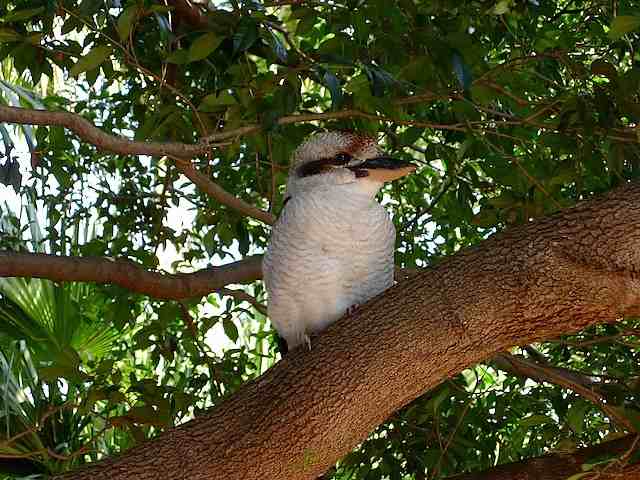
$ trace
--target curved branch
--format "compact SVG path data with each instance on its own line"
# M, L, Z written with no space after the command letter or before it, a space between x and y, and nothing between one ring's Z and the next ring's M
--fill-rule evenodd
M83 140L88 142L100 149L119 154L128 155L169 156L176 158L188 159L207 152L218 142L241 137L261 131L262 127L257 124L248 125L231 130L214 133L206 137L203 142L196 144L187 144L176 142L148 142L134 141L106 133L81 116L71 112L52 111L0 106L0 122L21 124L62 126L72 131ZM343 110L337 112L315 113L305 113L280 117L276 123L280 125L348 118L363 118L381 121L390 121L400 124L409 124L428 128L466 131L466 124L439 124L427 122L411 122L393 119L363 112L356 110ZM402 99L406 103L408 99Z
M68 112L55 112L0 106L0 121L22 124L53 125L62 126L71 130L84 140L103 150L125 155L169 156L175 159L179 169L203 191L221 203L234 209L245 215L256 219L270 225L275 221L275 217L271 214L247 203L231 194L202 174L195 169L187 159L209 151L211 147L205 144L198 144L194 145L179 143L145 142L139 142L107 134L79 115Z
M0 122L35 125L62 126L74 132L79 137L100 149L123 155L137 155L164 156L168 155L181 158L192 158L210 150L211 146L207 144L188 144L173 142L146 142L134 141L106 133L78 114L65 112L38 110L15 107L0 106Z
M640 184L634 184L544 219L493 236L474 249L465 250L395 286L337 322L312 341L312 351L298 348L256 380L248 383L213 410L117 457L60 477L69 480L103 480L175 478L280 479L314 479L363 440L372 429L416 397L473 364L493 356L515 344L528 344L640 313Z
M636 428L630 420L623 415L613 406L608 403L606 398L597 391L599 385L584 375L570 370L549 365L541 365L517 355L504 352L495 356L492 360L499 368L515 375L530 378L538 382L544 382L556 385L573 391L577 394L590 401L598 407L616 424L629 432L635 432Z
M431 128L441 130L450 130L464 132L468 130L468 124L464 123L450 124L443 124L430 122L410 121L401 120L360 111L353 109L348 109L333 112L315 113L303 113L279 117L276 123L279 125L285 125L318 121L322 121L355 118L362 118L382 122L391 122L401 125L408 125L426 128ZM205 140L212 143L231 139L259 132L263 127L257 124L253 124L226 131L219 132L206 136ZM408 98L402 100L404 105L411 103Z
M637 435L627 435L627 436L592 446L583 448L571 453L554 453L518 462L501 465L482 472L459 475L445 479L448 480L563 480L575 474L584 472L582 465L594 460L602 460L603 456L610 455L617 456L634 449L638 440ZM627 465L623 463L617 465L607 464L602 468L594 468L589 476L581 477L585 480L615 480L637 478L640 473L640 465Z
M107 134L79 115L71 112L54 112L13 107L0 106L0 122L39 125L54 125L66 127L74 132L82 139L101 149L120 154L133 155L168 156L185 159L194 157L210 150L216 143L256 133L262 130L262 126L258 124L250 124L234 129L214 133L207 136L199 144L187 144L176 142L139 142ZM464 132L474 126L482 125L486 122L474 122L446 124L398 119L351 109L333 112L315 113L302 113L280 117L276 123L280 125L351 118L361 118L381 122L390 122L400 125L414 126L439 130L448 130ZM638 140L632 128L621 129L612 130L616 135L606 134L609 138L637 144ZM394 104L403 105L426 102L435 98L432 93L416 95L395 100ZM522 119L513 118L515 120L502 122L505 126L526 125L553 131L557 127ZM487 132L499 135L499 132Z
M188 178L202 191L219 202L241 213L246 216L256 219L271 226L275 221L275 216L268 212L260 209L231 194L197 170L189 160L175 159L177 168Z
M175 8L175 14L186 21L191 26L195 29L205 29L208 25L208 21L206 16L200 8L198 4L194 2L190 2L189 0L171 0L167 3Z
M0 277L25 277L42 278L57 281L74 281L116 284L133 292L149 295L155 298L177 300L206 295L227 285L237 283L248 283L261 278L261 256L253 256L225 265L211 267L191 273L167 274L149 271L131 261L104 257L68 257L37 253L20 253L0 251Z

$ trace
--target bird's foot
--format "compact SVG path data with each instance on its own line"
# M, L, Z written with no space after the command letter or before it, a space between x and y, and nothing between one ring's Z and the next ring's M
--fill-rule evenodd
M351 315L359 308L359 304L355 304L353 305L352 305L346 309L346 315Z
M281 355L281 357L284 357L288 352L288 345L285 339L276 333L275 335L277 344L277 348Z
M304 334L304 341L309 351L311 350L311 339L310 335L306 334Z

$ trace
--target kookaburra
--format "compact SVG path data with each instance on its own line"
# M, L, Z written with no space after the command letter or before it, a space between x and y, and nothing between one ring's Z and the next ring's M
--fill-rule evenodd
M314 135L297 148L292 157L283 210L273 229L268 248L263 260L263 275L268 295L268 316L290 350L305 342L310 348L310 336L323 330L352 307L363 303L393 285L395 229L385 209L376 201L375 196L385 182L399 178L415 170L415 165L385 156L374 139L364 135L342 132L327 132Z

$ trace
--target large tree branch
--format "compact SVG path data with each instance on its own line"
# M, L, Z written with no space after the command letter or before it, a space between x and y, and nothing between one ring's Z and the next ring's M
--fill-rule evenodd
M145 294L160 299L173 299L177 300L206 295L229 284L238 283L248 283L261 278L261 256L252 256L226 265L211 267L191 273L167 274L149 271L131 261L104 257L69 257L35 253L23 253L0 251L0 277L25 277L42 278L58 281L77 281L116 284L133 292Z
M118 285L132 292L148 295L156 299L181 300L206 295L231 284L251 282L262 279L261 260L263 255L254 255L226 265L214 266L194 272L170 274L147 270L130 260L105 257L84 257L64 256L36 253L0 251L0 277L26 277L47 279L55 281L71 281ZM398 281L416 274L419 270L396 268L395 276Z
M632 450L637 442L637 435L627 435L627 436L600 444L580 449L571 453L555 453L518 462L498 466L480 473L473 473L460 475L448 478L447 480L564 480L572 475L583 472L583 465L607 455L618 456ZM581 480L616 480L636 478L640 475L640 464L627 465L623 462L618 465L614 460L614 464L606 464L592 470L592 474L585 476Z
M369 432L399 408L458 372L515 344L527 344L640 313L640 184L634 184L560 213L492 237L476 248L466 250L396 285L330 327L314 341L312 350L296 349L257 380L250 382L207 414L174 429L115 458L110 458L92 467L65 475L64 479L132 479L189 478L194 480L215 479L313 479L363 440Z
M70 112L38 110L14 107L0 106L0 122L34 125L61 126L73 131L78 137L102 150L124 155L171 156L181 158L192 158L211 150L211 146L207 144L187 144L175 142L153 142L133 141L126 138L109 134L98 128L80 115Z

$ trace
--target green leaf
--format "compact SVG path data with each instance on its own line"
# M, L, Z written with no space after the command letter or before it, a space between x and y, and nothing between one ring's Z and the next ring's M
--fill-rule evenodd
M53 382L59 378L67 378L71 370L67 368L63 367L55 367L43 367L38 370L38 374L41 379L47 382Z
M494 15L501 15L507 13L510 9L511 4L511 0L500 0L499 2L495 4L491 11Z
M640 27L640 16L617 16L612 21L608 35L612 40L616 40L620 38L626 34Z
M484 106L487 106L497 98L496 91L484 85L480 84L473 84L470 89L471 96L474 102L478 103Z
M128 7L124 10L118 19L117 24L117 29L119 36L122 40L126 40L128 38L136 19L138 15L139 9L137 4Z
M8 23L10 22L23 21L33 17L40 14L44 11L44 7L38 7L38 8L15 10L11 12L4 16L3 20Z
M322 79L324 85L328 88L331 95L332 105L332 109L336 109L340 104L342 100L342 90L340 82L336 75L334 75L330 70L325 70Z
M97 375L105 375L110 374L114 365L114 360L112 359L106 359L101 362L98 366L95 371Z
M109 323L114 325L117 329L121 330L132 320L131 307L129 300L125 296L121 296L112 303L110 308L107 311L105 315L105 320Z
M145 424L154 425L163 424L160 418L159 413L154 410L152 406L148 405L140 406L133 407L127 412L126 416L131 420L136 423L141 424Z
M180 64L188 64L191 60L189 55L189 51L184 49L180 49L171 53L165 60L167 63Z
M572 405L569 409L567 413L567 422L572 430L578 435L580 435L584 428L584 419L586 414L591 407L590 403L585 401L579 400Z
M226 335L231 340L235 343L239 337L239 333L237 328L235 324L228 316L223 319L223 328Z
M259 37L258 26L254 19L247 17L243 17L236 31L233 36L233 47L234 53L237 53L246 50L252 46Z
M178 306L174 303L167 302L162 305L158 311L158 320L159 324L163 330L178 318L180 313Z
M109 392L108 397L109 403L112 404L123 404L126 402L126 398L124 394L121 392L117 390L112 390L114 391Z
M199 110L207 112L221 110L223 110L230 106L238 104L233 95L227 91L222 91L217 94L211 94L206 96L202 101L199 107Z
M313 28L319 20L315 11L309 9L312 13L303 17L298 24L296 30L296 34L298 36L307 34L313 30Z
M70 75L76 77L81 73L97 68L99 66L108 58L112 51L112 47L105 45L99 45L101 46L94 47L87 55L81 56L78 62L70 69Z
M537 414L539 415L532 415L528 417L521 420L518 426L528 429L530 427L542 425L555 422L549 417L545 415Z
M200 36L190 45L188 56L190 61L196 61L201 60L209 56L212 52L216 50L224 38L212 32Z
M19 41L23 38L15 30L8 28L0 28L0 43L6 43Z

